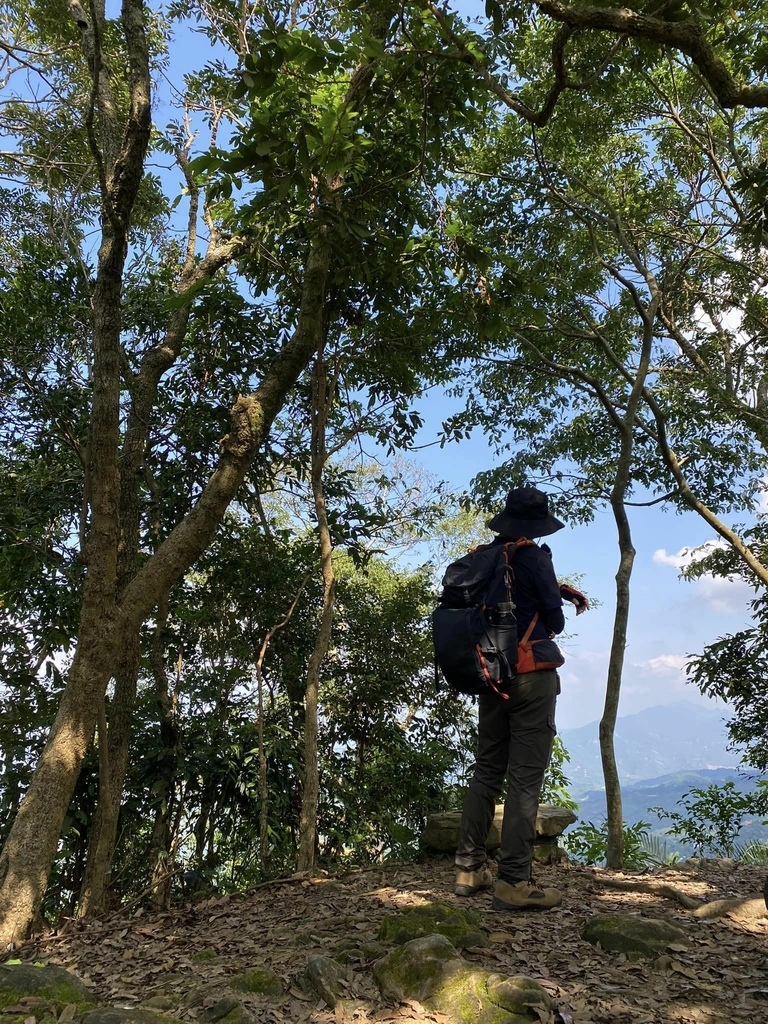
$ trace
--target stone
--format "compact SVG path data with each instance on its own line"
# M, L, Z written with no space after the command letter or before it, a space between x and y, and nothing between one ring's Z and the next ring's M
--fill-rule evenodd
M343 966L336 961L320 955L309 958L305 970L298 980L301 987L305 992L318 996L332 1009L344 999L344 988L341 980L346 981L346 972Z
M79 1012L94 1005L96 1000L83 981L63 968L53 966L21 964L1 964L0 969L0 1008L16 1004L21 996L37 996L43 999L60 1013L65 1006L74 1005Z
M457 950L445 936L438 934L429 934L401 945L373 965L373 975L383 997L394 1003L399 1003L412 999L422 1002L431 997L449 976L464 969L465 965Z
M398 914L384 916L377 936L380 941L401 944L426 935L438 934L446 937L455 948L466 948L472 946L488 945L488 941L481 929L479 916L475 912L463 909L441 901L435 901L407 908Z
M206 1008L199 1018L206 1024L255 1024L256 1019L235 996L223 996L211 1006Z
M203 984L189 990L183 1000L182 1008L195 1010L194 1016L205 1024L255 1024L255 1018L232 990L223 988L221 982L212 988L210 984Z
M270 969L262 967L255 967L230 977L226 980L229 987L239 992L261 994L267 996L280 997L283 993L283 985L278 975Z
M578 820L576 814L570 809L552 805L539 805L536 821L536 839L552 839L561 835L567 827Z
M226 1018L241 1007L240 1001L232 995L228 995L220 998L211 1005L205 1008L201 1014L202 1019L213 1024Z
M582 932L582 937L593 944L599 944L605 950L624 953L631 959L643 957L656 957L663 953L670 944L687 944L687 935L683 930L663 920L620 914L597 914L587 921Z
M172 1009L180 1003L180 996L166 993L161 993L156 995L151 996L143 1001L141 1005L146 1008L154 1010L164 1011Z
M558 844L556 840L548 839L534 842L533 851L533 858L536 863L548 865L559 864L568 859L567 854Z
M370 940L360 945L360 951L363 957L367 961L374 961L386 955L388 948L386 944L378 940Z
M82 1016L82 1024L167 1024L171 1022L177 1024L176 1019L142 1007L129 1008L105 1007L96 1007Z
M461 810L436 813L429 816L421 836L421 842L424 847L438 851L451 853L456 851L460 833ZM569 809L556 806L543 804L539 806L536 822L536 841L553 840L563 833L567 827L577 821L577 816ZM503 812L503 805L497 805L486 843L486 847L490 852L500 847Z
M767 918L768 914L764 896L756 896L752 897L723 899L704 904L696 908L692 913L693 917L702 920L709 920L727 916L734 920L747 922Z
M416 939L398 947L374 965L374 976L384 999L397 1003L416 999L427 1009L444 1015L454 1024L526 1024L548 1018L553 1007L552 1000L539 983L524 976L509 977L478 969L464 961L455 948L444 936L435 934Z

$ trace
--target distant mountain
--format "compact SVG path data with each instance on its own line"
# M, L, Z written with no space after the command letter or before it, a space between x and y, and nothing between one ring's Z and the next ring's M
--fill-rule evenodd
M632 715L618 718L614 735L614 747L623 791L629 784L645 780L657 780L672 773L708 771L721 768L736 769L739 763L738 754L728 750L728 739L723 712L690 702L683 701L666 705L653 707ZM570 756L570 762L564 767L573 790L582 792L603 789L603 777L599 749L598 722L580 728L563 730L560 736Z
M749 791L755 788L755 781L760 775L727 768L676 772L659 777L622 785L622 808L624 820L630 825L643 820L651 825L651 831L667 841L669 850L685 853L693 852L677 842L663 835L670 821L648 811L648 807L658 807L668 811L682 811L677 805L682 796L693 789L705 789L711 785L721 786L731 780L739 791ZM606 816L605 790L580 790L576 787L571 787L572 795L579 805L578 816L579 822L591 821L597 825ZM768 839L768 827L762 825L758 819L745 823L738 837L739 844L755 839L764 842Z

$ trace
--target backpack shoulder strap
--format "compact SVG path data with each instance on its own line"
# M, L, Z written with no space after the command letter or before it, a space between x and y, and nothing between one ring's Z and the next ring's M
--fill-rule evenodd
M512 592L514 584L514 571L512 567L512 560L517 551L524 547L531 546L535 546L535 542L523 537L516 540L506 542L503 546L503 557L505 580L505 584L507 592L507 600L512 600Z

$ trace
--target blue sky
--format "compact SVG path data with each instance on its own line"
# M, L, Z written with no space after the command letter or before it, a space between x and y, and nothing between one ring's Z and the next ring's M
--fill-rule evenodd
M718 708L727 716L727 706L703 696L696 687L686 681L684 666L688 655L697 653L708 643L749 623L748 602L752 592L746 584L708 577L691 582L680 579L679 566L686 550L715 540L714 532L694 513L677 514L661 505L629 510L636 556L632 577L630 619L619 715L633 714L645 708L687 700ZM548 539L558 576L583 576L583 587L597 606L579 617L566 606L568 638L561 643L567 661L561 671L562 691L558 704L558 728L576 728L601 718L615 606L615 577L619 553L611 510L601 513L591 525L567 527ZM494 467L497 457L478 432L469 439L441 448L435 445L418 451L418 462L460 491L467 488L478 471ZM427 419L419 441L424 445L435 436L449 402L434 391L420 406Z

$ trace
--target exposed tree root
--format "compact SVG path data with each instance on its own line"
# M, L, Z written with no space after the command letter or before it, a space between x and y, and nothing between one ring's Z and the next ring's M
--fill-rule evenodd
M667 883L647 880L628 880L618 879L596 874L595 878L598 883L606 887L627 891L641 892L663 897L679 903L687 910L696 910L702 907L702 902L691 897Z

